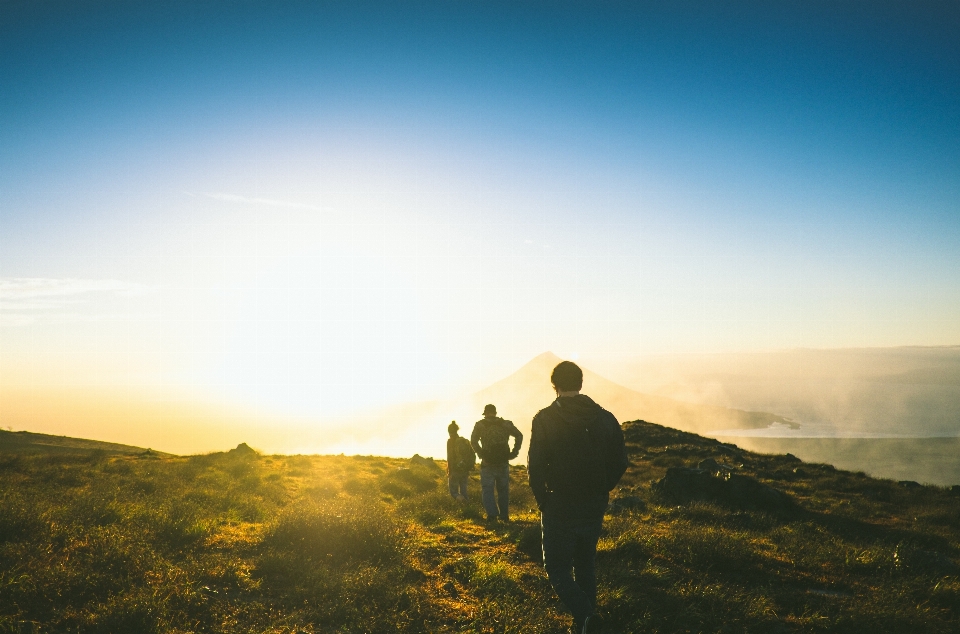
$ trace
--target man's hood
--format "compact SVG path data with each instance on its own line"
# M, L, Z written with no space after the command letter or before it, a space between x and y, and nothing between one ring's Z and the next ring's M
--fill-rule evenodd
M602 408L590 398L585 395L580 394L570 397L558 397L554 402L554 406L558 408L562 419L569 422L594 420L601 412Z

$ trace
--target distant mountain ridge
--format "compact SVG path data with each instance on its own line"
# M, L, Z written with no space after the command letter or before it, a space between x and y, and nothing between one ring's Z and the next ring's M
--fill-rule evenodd
M960 346L904 346L900 347L850 349L800 349L771 352L657 355L604 365L604 371L643 392L680 400L747 410L776 412L824 436L890 434L924 437L935 436L955 436L960 434Z
M407 456L417 453L441 457L445 455L446 427L451 420L458 420L463 435L469 436L475 421L482 417L483 405L494 403L503 417L512 420L528 438L532 417L556 398L550 382L550 374L561 358L549 351L537 356L508 376L477 392L450 399L407 403L357 412L347 417L297 425L270 425L269 421L237 419L244 424L223 425L215 412L184 410L189 416L172 416L153 422L160 438L195 437L205 440L200 451L225 450L242 441L268 453L332 453ZM712 405L696 405L667 397L636 392L584 368L583 392L611 412L621 421L648 420L684 431L703 433L723 429L763 429L775 423L796 426L790 419L768 412L739 410ZM0 439L0 452L16 446L17 450L78 451L100 450L110 453L137 453L145 450L134 446L23 432L5 432ZM116 415L111 425L98 429L98 435L123 428L127 421ZM179 449L175 446L163 448L182 454L195 453L197 449ZM180 441L181 448L191 444Z
M358 413L346 419L334 421L324 427L323 436L301 437L302 453L325 452L363 453L398 456L418 454L442 456L449 420L458 420L462 435L469 436L475 421L481 418L485 403L493 403L502 417L513 421L528 439L533 416L541 409L550 405L556 397L550 382L551 371L562 359L550 351L539 355L508 376L474 393L453 399L401 404ZM701 433L722 429L749 429L764 428L776 423L793 427L797 424L788 418L767 412L740 410L710 405L697 405L662 396L640 393L620 385L581 366L584 371L583 392L610 411L621 421L648 420L683 431Z
M684 431L701 433L719 429L751 429L767 427L775 423L796 427L794 421L772 413L740 410L716 406L687 403L670 398L637 392L607 379L582 366L584 377L582 392L613 413L620 421L637 420L649 420ZM563 360L550 351L536 357L513 374L476 393L471 399L478 414L486 402L495 404L504 417L514 420L522 428L529 428L529 424L536 412L550 404L556 397L550 381L552 369Z

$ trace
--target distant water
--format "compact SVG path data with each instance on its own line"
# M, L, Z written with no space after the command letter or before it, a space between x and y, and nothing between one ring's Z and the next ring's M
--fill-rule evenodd
M960 437L899 437L891 435L817 437L746 433L742 430L730 430L724 433L716 432L707 434L750 451L771 454L791 453L807 462L828 463L845 470L862 471L875 477L897 480L908 480L944 486L960 485Z
M767 427L755 429L732 429L711 431L704 434L712 437L765 438L927 438L960 437L960 434L946 435L939 433L924 434L920 433L909 433L911 434L839 429L833 423L811 423L805 422L796 428L782 423L774 423Z

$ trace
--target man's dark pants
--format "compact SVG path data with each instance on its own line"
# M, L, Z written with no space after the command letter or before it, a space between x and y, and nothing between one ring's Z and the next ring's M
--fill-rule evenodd
M542 545L544 565L550 581L559 598L571 613L579 627L595 611L597 588L595 566L597 545L601 532L603 517L580 519L560 519L542 515Z

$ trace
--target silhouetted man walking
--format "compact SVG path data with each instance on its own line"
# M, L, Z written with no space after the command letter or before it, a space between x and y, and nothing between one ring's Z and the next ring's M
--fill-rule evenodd
M496 416L497 410L493 404L487 404L484 409L484 418L475 424L471 437L471 442L476 453L481 458L480 475L482 500L488 521L509 521L509 460L518 457L523 438L522 434L511 421ZM511 435L515 440L513 450L508 446Z
M573 616L577 633L601 632L603 620L596 613L596 550L610 493L626 470L627 459L623 433L615 416L581 393L583 374L576 364L565 360L556 366L550 377L558 398L548 407L540 411L533 419L528 458L529 482L541 513L543 559L547 574L558 596Z

